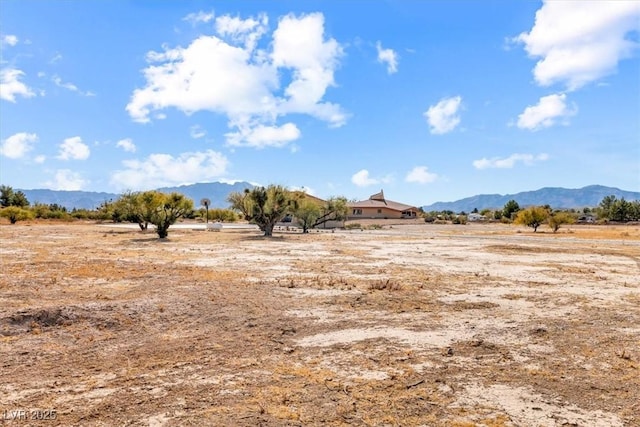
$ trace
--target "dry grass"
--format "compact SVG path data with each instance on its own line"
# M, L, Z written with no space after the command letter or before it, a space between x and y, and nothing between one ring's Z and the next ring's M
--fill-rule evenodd
M492 426L530 425L533 418L572 425L633 425L640 422L640 352L639 229L631 227L575 226L557 233L532 233L503 225L435 226L420 224L393 224L377 229L307 235L283 233L267 240L250 231L210 233L176 228L163 243L150 233L85 224L44 222L0 227L0 393L3 409L41 408L58 410L58 425L377 425ZM508 391L507 398L477 397L470 391L495 386ZM539 403L526 405L527 398L515 399L525 389ZM332 345L322 345L322 336L338 337ZM315 337L314 345L303 345L305 339Z

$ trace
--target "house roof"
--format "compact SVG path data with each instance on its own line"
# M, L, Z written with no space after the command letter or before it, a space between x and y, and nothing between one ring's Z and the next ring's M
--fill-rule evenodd
M291 192L298 197L303 197L321 206L323 206L326 202L325 200L309 194L303 191L297 190Z
M417 210L415 206L408 205L401 203L389 200L384 198L383 189L380 192L373 195L367 200L349 203L349 208L385 208L396 211Z

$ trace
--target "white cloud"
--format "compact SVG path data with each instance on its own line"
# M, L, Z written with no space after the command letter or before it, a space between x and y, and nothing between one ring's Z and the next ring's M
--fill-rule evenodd
M82 143L82 139L77 136L65 139L60 145L60 150L58 155L56 158L63 160L86 160L90 155L90 149L86 144Z
M438 176L437 174L429 172L427 166L416 166L406 175L405 182L411 182L416 183L425 184L433 182L437 180Z
M459 124L461 119L458 113L460 109L462 100L461 96L454 96L456 97L444 98L435 105L429 107L429 108L424 114L430 126L430 132L433 134L444 134L450 132Z
M27 153L33 149L33 143L37 142L39 137L34 133L21 132L8 137L4 140L0 146L0 154L11 159L18 159L24 157Z
M13 35L3 35L0 44L5 45L11 46L15 46L17 45L19 40L17 36Z
M217 18L215 25L216 31L221 37L229 39L232 43L244 45L246 50L250 51L254 50L259 39L267 32L268 18L265 14L260 14L258 19L250 18L244 20L238 17L232 17L228 15L224 15Z
M398 59L398 55L394 50L389 48L383 49L380 40L376 44L378 62L383 63L387 65L387 70L388 74L392 74L397 72Z
M55 53L55 54L49 61L50 64L54 64L62 60L63 58L62 54L61 54L58 52Z
M52 80L56 86L60 87L79 94L85 96L95 96L95 94L89 91L85 92L80 90L75 84L68 82L63 82L61 78L59 76L55 75L52 78Z
M43 164L45 161L46 160L46 156L42 155L37 155L39 156L34 157L33 161L38 164Z
M15 103L16 101L15 97L18 95L27 98L35 96L35 93L19 79L26 74L23 71L11 68L6 68L1 70L0 71L0 99Z
M200 11L198 12L190 13L183 18L183 20L188 22L195 26L199 23L207 23L211 21L214 17L214 11L208 12Z
M284 145L280 143L264 144L238 139L268 132L281 133L286 130L286 141L293 135L294 124L278 125L278 119L288 114L307 114L326 122L331 126L340 126L348 119L340 106L323 101L327 88L334 85L334 72L338 65L338 59L342 54L342 47L333 39L326 39L324 33L324 16L316 13L297 17L291 14L281 18L269 44L270 52L257 48L258 42L267 30L267 19L265 15L244 20L223 15L216 19L217 35L201 35L185 47L167 48L162 52L150 52L146 55L150 65L143 70L147 86L135 90L126 109L133 120L139 122L149 122L151 113L174 107L188 114L203 110L227 116L232 144L249 146ZM281 78L291 75L291 79L287 87L281 88Z
M353 175L351 179L352 183L359 187L363 187L373 185L380 183L380 180L373 178L369 176L369 170L363 169Z
M263 125L243 126L238 126L239 131L225 134L227 140L227 144L231 146L243 146L259 148L272 147L280 147L284 146L300 137L300 132L296 125L292 123L287 123L281 126L267 126Z
M527 33L522 33L513 40L523 43L526 50L531 57L540 58L533 71L536 82L544 87L558 82L566 84L570 91L615 72L619 61L632 55L634 50L638 47L637 38L629 37L634 31L637 35L640 16L640 2L636 1L546 1L537 12L534 27Z
M66 169L62 169L56 171L53 181L47 181L45 184L46 186L55 190L70 191L75 191L82 190L88 183L88 181L84 180L79 173Z
M531 154L524 154L516 153L506 158L501 158L495 157L490 159L484 158L473 161L473 165L476 169L503 168L513 168L517 162L521 162L526 165L530 166L536 162L548 160L549 156L545 153L540 154L535 156Z
M276 67L292 69L293 79L285 89L286 97L279 109L281 113L305 113L325 121L336 127L342 126L346 121L347 117L339 105L321 102L328 87L335 85L334 78L334 72L338 65L338 60L343 54L343 49L335 39L324 40L324 16L320 13L312 13L299 18L291 14L283 17L279 21L277 29L273 32L273 50L271 58Z
M123 149L125 152L129 152L133 153L136 152L136 146L130 138L127 138L117 141L116 146Z
M537 105L526 107L523 113L518 116L517 126L522 129L537 130L554 125L558 119L567 119L571 116L576 114L577 109L575 106L571 109L566 106L566 94L553 94L547 96L541 97Z
M122 162L126 169L117 171L112 174L111 181L117 187L123 189L145 189L205 181L225 174L229 162L225 156L212 150L201 152L194 152L182 153L177 157L167 154L153 154L143 160L127 160Z
M191 138L196 139L202 138L202 137L206 136L206 132L202 127L198 125L191 126L190 133Z

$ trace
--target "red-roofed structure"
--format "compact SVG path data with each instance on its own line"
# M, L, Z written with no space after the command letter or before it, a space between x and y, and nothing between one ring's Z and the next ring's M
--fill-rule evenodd
M367 200L349 203L349 213L348 220L361 219L389 219L416 218L419 211L417 207L385 199L383 189L380 192L373 195Z

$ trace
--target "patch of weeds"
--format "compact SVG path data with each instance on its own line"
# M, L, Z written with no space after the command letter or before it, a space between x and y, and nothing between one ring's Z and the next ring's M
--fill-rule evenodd
M390 279L382 280L375 281L369 284L369 290L385 290L394 291L401 290L402 286L397 282Z
M362 225L358 223L351 223L345 225L345 229L349 230L354 229L363 229Z

